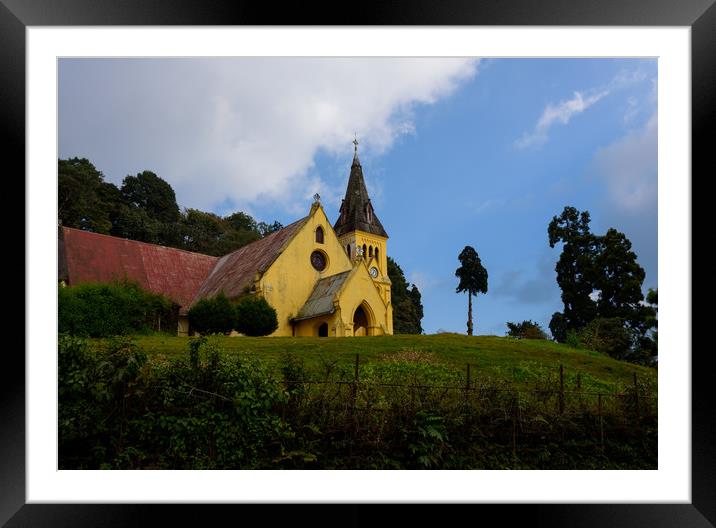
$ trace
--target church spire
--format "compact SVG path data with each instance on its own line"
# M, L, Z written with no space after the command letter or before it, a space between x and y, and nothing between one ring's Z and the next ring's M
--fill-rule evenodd
M340 208L340 215L334 226L335 233L339 236L349 232L359 230L388 238L388 236L379 220L375 214L367 191L361 165L357 153L358 141L356 137L353 142L355 151L345 196Z

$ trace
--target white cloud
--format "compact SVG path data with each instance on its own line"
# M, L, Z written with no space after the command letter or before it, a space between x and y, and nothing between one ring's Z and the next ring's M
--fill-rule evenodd
M319 175L311 171L317 151L343 155L350 164L354 131L358 134L362 153L379 153L389 149L398 136L415 132L411 114L416 104L430 104L451 94L460 84L476 75L478 61L466 59L378 58L331 59L314 58L217 58L209 59L60 61L60 156L86 156L116 184L128 174L146 169L154 171L173 185L180 205L209 209L228 202L242 208L263 200L277 201L287 208L317 191L328 198L337 192L329 187L338 185L333 175Z
M533 146L539 146L545 143L548 139L548 131L556 123L567 125L573 116L581 113L610 93L606 90L586 96L582 92L576 91L571 99L563 101L555 105L549 103L544 110L533 131L525 134L515 142L516 146L521 149Z
M634 213L638 211L656 207L657 201L657 115L655 112L648 121L640 128L632 131L625 136L608 146L599 150L595 156L595 165L599 176L606 183L608 196L612 204L618 209Z

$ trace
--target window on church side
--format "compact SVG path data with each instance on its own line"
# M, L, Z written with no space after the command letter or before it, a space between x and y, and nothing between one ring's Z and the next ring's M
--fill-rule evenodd
M315 235L315 239L317 243L319 243L323 244L324 242L324 231L323 229L320 225L316 230Z
M372 258L373 254L373 247L371 246L369 246L369 249L368 254L369 258Z
M364 259L367 254L367 248L366 244L363 244L362 248L363 250L363 258L364 256Z
M349 243L346 247L347 254L350 259L351 256L351 247Z
M320 251L314 251L311 255L310 260L312 265L316 270L320 272L326 269L327 264L327 260L325 254Z
M377 261L380 263L379 258L379 250L376 246L374 254Z

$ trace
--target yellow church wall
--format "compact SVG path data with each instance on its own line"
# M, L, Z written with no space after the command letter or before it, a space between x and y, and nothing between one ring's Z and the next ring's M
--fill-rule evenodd
M293 327L289 319L295 317L308 298L319 279L351 269L351 263L339 242L321 205L314 204L308 219L302 228L298 231L279 256L259 280L257 291L276 309L279 327L271 336L293 336ZM327 267L321 272L316 271L310 263L311 253L315 250L321 250L327 257ZM324 243L316 242L315 232L318 225L324 229ZM302 333L309 323L300 323L296 325Z
M339 323L339 316L336 313L301 321L295 323L295 337L305 337L318 336L318 329L321 324L326 323L328 327L328 337L343 336L343 329Z
M354 335L353 328L353 319L355 311L362 305L367 305L370 320L368 335L377 335L392 334L392 313L389 309L365 266L361 263L354 272L347 280L340 292L339 303L341 317L345 330L345 335Z

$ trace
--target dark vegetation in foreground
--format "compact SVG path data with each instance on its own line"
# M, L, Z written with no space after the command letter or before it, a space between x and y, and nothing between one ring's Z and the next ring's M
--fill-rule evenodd
M498 377L479 376L425 360L428 353L406 350L383 361L370 360L354 363L324 359L308 367L301 355L285 354L272 364L253 355L220 353L217 343L202 338L183 341L189 348L181 355L150 357L133 341L126 338L110 339L99 349L86 340L61 334L59 341L59 469L490 469L657 469L656 390L649 375L621 387L617 393L586 390L577 378L547 374L527 391Z

